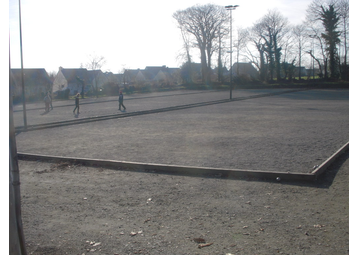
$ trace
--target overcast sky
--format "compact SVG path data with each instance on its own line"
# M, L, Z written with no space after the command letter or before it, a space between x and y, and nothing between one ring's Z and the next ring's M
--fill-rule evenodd
M239 27L245 28L250 26L267 13L269 9L277 10L293 24L299 24L304 20L307 7L313 0L261 0L243 1L239 0L226 2L220 1L194 0L166 1L160 0L144 1L140 0L136 1L103 0L99 1L81 0L21 0L22 39L23 47L23 60L24 68L45 68L47 72L58 71L59 66L66 68L78 68L89 61L91 55L103 56L107 62L102 66L102 71L120 72L124 68L145 68L145 66L158 66L179 67L184 60L177 58L182 46L182 40L176 22L172 16L175 11L185 9L196 4L239 5L237 9L232 12L233 18L233 31ZM9 0L9 7L11 68L20 68L19 4L19 0Z

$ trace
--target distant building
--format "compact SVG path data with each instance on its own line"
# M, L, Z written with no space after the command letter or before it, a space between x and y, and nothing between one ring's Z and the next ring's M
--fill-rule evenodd
M87 69L82 68L76 69L67 69L60 67L58 72L56 76L55 77L53 84L54 91L60 91L68 89L70 90L70 95L72 95L76 93L81 93L82 91L83 83L82 85L81 80L85 82L86 84L87 80Z
M295 77L298 77L299 76L299 72L301 68L301 76L307 76L307 71L305 67L295 67L294 74Z
M24 81L25 97L27 98L42 99L48 91L52 91L52 82L48 74L44 68L40 68L36 69L23 69L24 75ZM22 97L22 73L21 69L11 69L11 92L14 97Z
M84 68L74 68L76 69L70 68L71 69L60 67L58 72L54 80L53 85L54 91L60 91L68 89L70 90L70 95L73 95L77 93L82 93L83 90L85 93L90 90L97 87L98 89L102 87L104 83L108 80L112 73L108 73L104 74L101 70L88 70Z
M312 77L314 73L315 76L318 76L320 74L320 70L315 68L316 69L306 69L306 75Z
M148 66L144 69L126 69L122 77L123 79L123 84L142 83L144 82L170 85L174 85L179 83L179 76L180 68L169 68L165 66Z
M239 63L235 63L232 67L232 73L233 77L238 76L246 76L251 78L252 79L258 79L259 77L259 73L255 67L250 63L246 63L240 62Z

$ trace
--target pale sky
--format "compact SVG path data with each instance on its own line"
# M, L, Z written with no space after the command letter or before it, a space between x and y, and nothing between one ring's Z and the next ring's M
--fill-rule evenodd
M276 9L294 25L300 23L304 20L307 7L313 0L261 0L243 1L239 0L226 2L220 1L194 0L167 1L159 0L145 1L141 0L133 1L103 0L99 1L83 0L21 0L22 41L23 49L23 62L24 68L45 68L47 72L58 71L59 66L66 68L79 68L81 63L86 64L90 60L90 55L103 56L106 61L101 70L116 73L120 72L123 68L141 69L147 66L157 66L180 67L184 60L176 58L182 48L182 39L175 20L172 16L175 11L185 9L196 4L239 5L237 9L232 11L233 21L233 31L239 27L245 28L250 26L265 15L270 10ZM9 17L11 68L21 68L19 25L19 0L9 0ZM196 50L192 52L195 58L200 53Z

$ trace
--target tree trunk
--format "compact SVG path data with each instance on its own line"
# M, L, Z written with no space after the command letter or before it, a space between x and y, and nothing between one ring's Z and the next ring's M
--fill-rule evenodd
M281 47L278 47L277 40L277 36L275 33L273 36L273 42L275 58L275 63L276 73L277 81L280 81L281 79L281 66L280 62L281 56Z
M203 84L207 84L208 80L207 75L207 67L206 54L205 49L202 48L200 49L201 53L201 64L202 76L202 80Z

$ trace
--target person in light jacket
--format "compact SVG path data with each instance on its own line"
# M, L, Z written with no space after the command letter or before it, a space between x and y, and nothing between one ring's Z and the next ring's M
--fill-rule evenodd
M46 113L49 112L50 102L51 100L49 95L48 92L44 98L45 106L45 111Z

